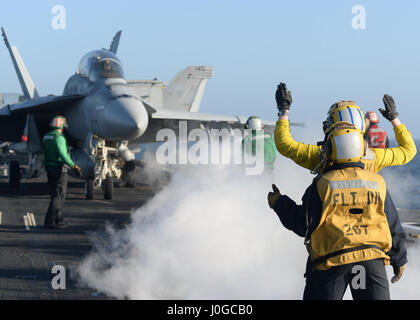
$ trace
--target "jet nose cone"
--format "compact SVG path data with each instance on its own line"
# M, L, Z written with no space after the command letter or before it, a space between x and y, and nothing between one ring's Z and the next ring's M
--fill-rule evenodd
M142 103L137 99L129 97L122 97L124 98L119 98L108 101L105 107L104 118L106 126L103 128L104 138L112 140L132 140L138 138L146 131L148 123L148 115Z

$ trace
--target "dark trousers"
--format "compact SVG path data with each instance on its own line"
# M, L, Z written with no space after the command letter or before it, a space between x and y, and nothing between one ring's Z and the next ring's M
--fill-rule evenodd
M62 209L64 202L67 190L67 183L68 179L67 174L67 170L60 166L47 166L46 168L50 193L51 200L44 221L44 225L57 225L63 222L63 218Z
M307 272L306 277L306 285L304 293L304 300L341 300L348 286L350 286L352 296L354 300L390 300L389 288L389 284L384 264L383 259L376 259L333 267L324 271L320 271L316 270Z

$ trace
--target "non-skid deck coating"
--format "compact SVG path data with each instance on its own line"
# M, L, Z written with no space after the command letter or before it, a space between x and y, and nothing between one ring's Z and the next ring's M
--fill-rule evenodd
M136 188L114 188L114 195L113 200L104 200L101 190L96 191L95 200L88 201L84 199L84 184L80 182L69 182L67 197L63 211L65 220L68 225L66 229L58 230L47 230L43 228L44 217L49 203L48 189L45 177L33 180L23 180L19 192L13 193L8 190L7 178L1 177L0 183L0 299L108 299L104 294L80 286L72 276L72 271L90 251L95 241L106 241L104 229L105 224L109 223L117 227L121 227L130 222L130 213L135 209L140 207L155 194L156 190L144 185L137 184ZM52 289L52 278L57 275L52 273L53 265L59 265L64 267L66 275L66 289Z

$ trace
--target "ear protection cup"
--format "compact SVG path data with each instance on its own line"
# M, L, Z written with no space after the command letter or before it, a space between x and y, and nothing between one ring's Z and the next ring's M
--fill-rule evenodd
M352 124L347 122L337 122L328 129L325 141L325 152L328 160L338 163L356 162L363 158L366 153L366 143L360 130Z

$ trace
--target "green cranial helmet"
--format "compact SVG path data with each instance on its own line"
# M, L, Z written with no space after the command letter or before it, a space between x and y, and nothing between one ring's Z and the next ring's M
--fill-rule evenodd
M245 129L257 130L261 130L265 127L264 126L260 118L256 116L253 116L249 117L245 125Z

